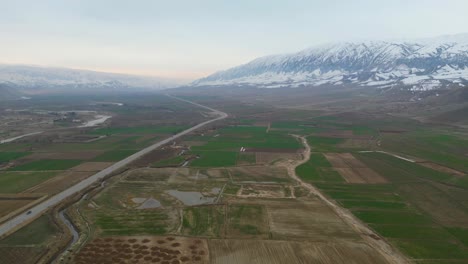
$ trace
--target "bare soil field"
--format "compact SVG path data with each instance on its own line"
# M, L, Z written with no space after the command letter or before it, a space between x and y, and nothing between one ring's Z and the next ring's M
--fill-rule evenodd
M348 138L342 143L338 144L338 147L343 148L355 148L368 149L376 146L376 140L372 139L362 139L352 138Z
M13 199L4 199L0 198L0 218L9 214L15 211L16 210L21 208L33 202L38 198L33 198Z
M57 193L62 190L80 181L81 181L94 174L96 172L86 172L70 171L60 173L60 174L46 181L27 190L22 193L46 193L50 195Z
M131 164L132 167L145 167L150 165L154 163L174 156L179 150L171 148L172 147L162 147L164 148L157 149L140 158Z
M258 183L265 182L290 182L290 178L288 176L287 171L284 167L266 166L249 166L247 167L236 167L228 169L231 175L233 181L238 182L260 182Z
M334 168L334 170L338 172L346 181L346 182L351 183L363 184L367 183L365 179L364 179L359 175L355 169L351 168Z
M371 248L363 243L318 243L279 241L263 240L237 240L213 239L208 242L210 250L210 263L215 264L238 264L245 263L268 264L299 263L316 263L337 264L341 263L364 264L370 264L389 263Z
M275 239L296 239L312 241L334 241L346 239L358 240L359 236L340 218L327 206L321 201L315 198L307 198L307 200L278 200L266 202L266 206L270 224L270 231Z
M388 181L376 172L366 166L366 165L349 153L325 153L324 155L327 159L332 165L335 170L349 183L368 184L372 184L387 183Z
M77 255L74 260L76 264L101 263L159 263L164 264L187 263L208 263L208 248L206 240L171 236L164 237L154 236L119 236L117 237L104 237L95 239L84 247Z
M281 160L299 160L301 159L301 155L297 153L284 153L264 152L256 152L256 158L257 164L268 164Z
M84 163L83 163L70 169L71 171L80 172L97 172L106 168L113 164L113 162L86 162Z
M263 184L245 184L247 185L242 185L241 189L239 190L239 194L236 196L243 198L285 198L286 194L285 187L281 185L275 185L271 184L267 185Z

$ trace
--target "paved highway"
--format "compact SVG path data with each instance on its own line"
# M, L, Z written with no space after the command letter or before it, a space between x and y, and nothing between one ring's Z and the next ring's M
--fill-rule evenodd
M21 226L26 222L30 221L40 216L45 211L57 205L65 199L74 195L82 191L115 171L120 169L144 155L178 138L202 127L210 123L226 118L228 115L225 113L190 101L167 95L168 97L195 105L213 112L217 117L213 119L203 122L186 130L154 144L126 158L95 174L48 199L33 207L27 212L31 213L23 213L7 221L0 226L0 237L11 232Z

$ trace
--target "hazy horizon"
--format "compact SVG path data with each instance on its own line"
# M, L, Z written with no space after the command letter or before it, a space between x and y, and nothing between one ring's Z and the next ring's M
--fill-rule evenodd
M5 13L0 18L1 41L0 48L0 63L35 65L49 67L58 67L178 79L189 81L244 63L261 56L280 53L288 53L324 43L365 39L408 39L425 38L466 32L468 2L459 0L443 1L386 1L378 3L370 0L352 1L291 1L287 3L276 1L247 1L225 2L209 0L195 2L183 1L105 1L91 1L67 2L52 0L38 2L22 0L13 2L0 0Z

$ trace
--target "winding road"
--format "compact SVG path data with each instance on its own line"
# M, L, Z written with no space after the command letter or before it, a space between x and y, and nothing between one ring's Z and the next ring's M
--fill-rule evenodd
M383 239L379 237L368 227L358 219L349 211L338 205L330 200L324 195L314 186L303 181L296 173L295 168L305 163L310 159L311 149L305 137L295 135L291 135L299 139L306 149L303 151L304 158L297 162L289 162L285 164L289 175L303 187L305 188L315 195L331 208L341 219L355 230L367 243L371 247L380 253L389 263L406 264L411 262L402 253L395 249Z
M84 190L93 184L99 181L105 177L122 168L148 153L178 138L196 130L206 125L219 120L224 119L229 116L225 113L200 104L166 94L170 98L192 104L211 111L217 117L199 124L170 137L152 145L122 160L115 163L109 167L91 176L80 182L42 202L29 209L28 213L23 213L7 221L0 225L0 237L7 235L40 216L45 211L57 205L65 199L70 197Z

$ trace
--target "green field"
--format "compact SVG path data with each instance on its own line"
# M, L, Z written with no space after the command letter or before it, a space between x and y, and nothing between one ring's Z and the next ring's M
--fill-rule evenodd
M202 236L219 237L223 227L224 223L224 206L201 206L199 207L190 207L184 208L183 219L183 228L182 233L195 236Z
M256 157L255 153L251 153L241 152L238 155L238 157L237 162L243 164L255 164L256 162Z
M448 241L419 240L392 240L392 242L406 254L414 258L419 259L449 259L453 260L460 259L464 259L468 258L468 251L456 243ZM437 263L453 263L449 261L438 261ZM459 263L461 262L454 262Z
M229 207L228 217L229 221L229 228L232 229L241 234L250 235L259 235L265 232L264 227L263 217L265 214L265 208L260 205L250 205L230 204Z
M193 151L193 154L197 155L201 158L196 159L191 162L190 166L195 167L216 167L235 166L237 162L237 158L238 154L237 152L217 151Z
M468 139L456 135L437 133L430 130L419 130L401 135L397 135L385 136L382 141L382 147L389 150L414 156L425 159L464 171L468 171L468 157L465 155L468 148Z
M38 171L59 170L66 170L75 166L76 166L83 162L79 160L37 160L39 161L34 161L14 167L9 170L14 171Z
M23 191L49 179L57 175L57 172L0 172L0 193L17 193Z
M100 155L93 159L93 161L104 162L110 162L119 161L135 153L137 151L135 150L111 150L113 151L108 151Z
M439 240L443 239L446 240L450 240L455 239L449 232L442 228L435 226L424 226L412 225L409 222L408 225L370 225L373 229L383 236L391 238L417 239L432 240Z
M344 182L344 180L339 174L339 173L331 169L331 165L325 157L320 153L311 153L310 159L305 163L297 167L296 170L297 175L304 180L313 182L317 181L324 182Z
M337 145L344 142L346 140L342 138L335 138L316 136L310 136L308 137L307 138L308 143L311 147L312 152L313 151L322 152L336 152L337 150L336 144Z
M30 224L20 229L11 235L4 239L0 240L0 244L20 246L21 245L41 245L47 242L51 239L53 239L53 235L56 235L58 232L57 228L52 224L52 220L46 214L33 221L31 224Z
M251 148L285 149L298 149L302 147L300 143L294 138L282 132L270 131L268 134L265 127L245 126L235 126L224 128L219 130L219 136L215 137L207 138L207 143L202 146L193 146L191 150L198 151L214 150L221 151L219 150L232 151L239 151L240 147Z
M108 213L100 212L96 215L95 223L104 235L147 235L160 235L166 233L170 225L168 216L165 212L160 210L156 211L152 210L151 211L145 210L131 210L127 211L117 211Z
M418 178L451 184L464 188L468 188L468 178L464 177L462 178L434 170L415 163L406 161L383 153L360 153L359 155L363 157L368 157L363 159L369 163L378 172L385 176L395 179L395 176L401 176L395 180L402 180L408 181L412 179L418 179ZM379 165L383 163L383 166Z
M20 158L29 154L31 153L25 152L0 152L0 164L6 162L7 162Z

